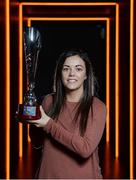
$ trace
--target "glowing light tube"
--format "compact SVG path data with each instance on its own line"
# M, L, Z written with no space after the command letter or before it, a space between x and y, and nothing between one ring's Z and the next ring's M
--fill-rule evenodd
M134 0L131 0L130 3L130 179L134 179Z
M10 7L9 0L6 0L5 3L5 46L5 56L6 60L5 67L5 92L6 90L5 99L5 122L6 127L5 131L6 145L5 149L6 151L5 163L6 167L6 179L9 179L10 177Z
M19 104L22 104L23 102L23 46L22 48L23 44L22 38L23 28L22 13L22 6L23 5L19 4L19 80L18 84L19 100ZM21 158L23 155L23 126L20 122L19 125L19 144L18 142L19 146L19 157Z
M115 48L116 52L115 61L115 157L118 158L119 156L119 4L116 4L116 39Z

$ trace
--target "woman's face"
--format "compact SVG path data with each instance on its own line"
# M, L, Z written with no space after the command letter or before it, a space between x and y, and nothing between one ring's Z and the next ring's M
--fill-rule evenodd
M78 91L83 92L83 86L84 80L85 80L87 76L86 75L86 69L85 62L77 55L72 56L67 58L66 59L63 65L62 72L62 80L63 84L66 89L66 90L71 91Z

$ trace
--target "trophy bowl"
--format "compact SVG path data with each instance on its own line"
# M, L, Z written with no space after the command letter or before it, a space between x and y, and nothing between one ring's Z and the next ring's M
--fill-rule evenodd
M36 28L32 27L27 27L24 33L24 56L26 69L27 79L27 83L28 89L24 97L24 101L23 104L19 104L18 107L16 114L16 119L22 122L26 120L36 120L41 118L41 114L39 106L37 102L37 99L34 92L35 84L35 78L37 66L38 58L39 53L41 49L41 36L39 32Z

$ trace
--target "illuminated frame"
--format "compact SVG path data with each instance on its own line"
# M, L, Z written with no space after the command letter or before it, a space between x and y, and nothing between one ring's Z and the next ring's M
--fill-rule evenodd
M5 77L6 81L5 86L6 93L5 97L6 105L5 110L6 134L5 133L6 141L6 159L5 157L6 165L6 178L9 179L10 175L10 5L9 0L5 0L5 39L6 43L5 50L6 48L5 55ZM133 162L134 164L133 159L134 151L133 153L134 145L134 133L133 129L134 119L134 74L133 68L134 62L134 53L133 49L134 41L133 43L134 35L134 0L130 0L130 33L130 85L130 177L133 178L133 169L134 171ZM119 47L119 27L118 29L119 23L119 5L116 3L99 3L95 2L97 3L42 3L42 4L42 5L59 6L63 5L68 6L75 6L73 5L80 6L89 6L93 5L98 6L98 5L105 6L114 5L116 6L116 68L116 75L115 79L119 81L119 69L117 65L119 61L119 50L117 47ZM118 81L115 82L116 86L115 95L116 103L115 113L116 115L116 120L115 125L116 129L115 138L116 140L115 145L116 151L115 156L118 157L118 151L119 153L118 145L119 143L117 139L118 139L119 122L119 96L118 98L119 86ZM19 86L20 86L19 91L19 101L21 104L22 100L22 84L23 80L22 73L22 49L21 51L19 47L19 57L20 61L19 72L19 81L20 79ZM40 3L20 3L19 8L19 37L22 37L22 6L25 5L37 5L37 7ZM19 38L19 43L20 47L22 46L22 38ZM109 123L107 119L106 130L110 129L109 128ZM22 127L20 125L20 131L22 131ZM109 101L108 103L106 99L106 104L108 105ZM109 138L106 133L107 140Z
M20 43L19 41L20 46L18 47L22 47L22 36L23 18L23 6L30 6L30 5L34 6L38 6L42 5L46 6L50 5L51 6L88 6L107 6L111 5L112 6L116 6L116 27L117 31L115 32L119 32L119 12L119 5L116 3L79 3L38 3L40 2L36 3L37 2L33 3L20 3L19 6L19 30L20 34L19 32ZM106 133L106 141L109 142L109 126L110 128L109 121L109 112L110 108L109 93L110 95L109 86L109 82L108 84L107 82L108 86L106 86L106 104L108 112L107 113ZM115 142L116 151L115 156L118 157L119 147L118 131L119 123L118 117L117 119L115 122L115 126L117 127L115 138L116 139ZM116 61L120 60L119 59L119 35L120 34L116 33ZM119 77L117 76L119 73L119 68L117 65L116 72L116 79L115 83L117 84L116 86L116 90L118 90L119 86L118 81L119 83ZM22 49L24 48L20 48L20 57L21 57L20 61L22 61ZM19 94L20 94L21 103L22 101L22 88ZM23 81L21 76L22 72L20 74L20 78L19 82ZM116 105L119 101L117 98L119 98L117 95L116 98ZM110 82L109 81L109 77L106 77L106 81ZM20 137L22 138L22 131L21 129ZM51 18L46 18L46 20L51 20ZM120 113L115 113L117 114L116 116L117 118L119 114ZM21 151L20 155L21 157L22 151L21 149L20 153ZM19 87L21 88L22 87L22 83ZM22 63L20 63L21 69L22 65ZM66 18L60 18L63 20ZM109 54L105 54L108 56L109 56ZM120 64L116 62L115 64ZM20 147L22 146L20 142ZM77 21L79 19L77 18L76 18ZM33 18L29 18L29 20L31 19ZM80 19L82 20L82 18L78 18ZM84 20L86 19L88 18L84 18ZM115 95L117 94L119 93L115 93ZM118 110L117 112L119 111L119 107ZM40 17L39 20L41 19ZM118 107L120 106L116 106ZM37 19L38 21L38 18ZM109 69L108 70L109 72Z
M105 103L109 105L109 101L110 93L109 89L110 85L110 78L109 80L110 74L109 70L110 68L110 58L109 60L110 56L110 19L105 17L93 17L95 18L89 17L68 17L70 18L64 17L66 18L62 17L61 18L59 17L53 17L55 18L49 17L32 17L30 18L26 18L27 22L27 26L30 27L33 20L34 21L106 21L106 49L107 49L106 52L106 99L108 103ZM108 110L107 121L109 121L109 107ZM30 139L28 135L28 142L30 142ZM29 129L29 124L28 127ZM109 138L108 140L109 143ZM108 136L109 137L109 133Z

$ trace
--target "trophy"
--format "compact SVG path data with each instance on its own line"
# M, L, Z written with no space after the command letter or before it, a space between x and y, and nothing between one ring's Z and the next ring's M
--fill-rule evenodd
M25 95L23 104L19 104L18 106L18 110L16 113L16 118L21 121L26 120L36 120L41 118L41 115L39 105L37 104L37 100L34 92L35 84L36 69L37 69L38 56L41 48L41 37L39 31L33 27L28 27L24 33L24 49L25 61L27 77L27 82L28 90Z

